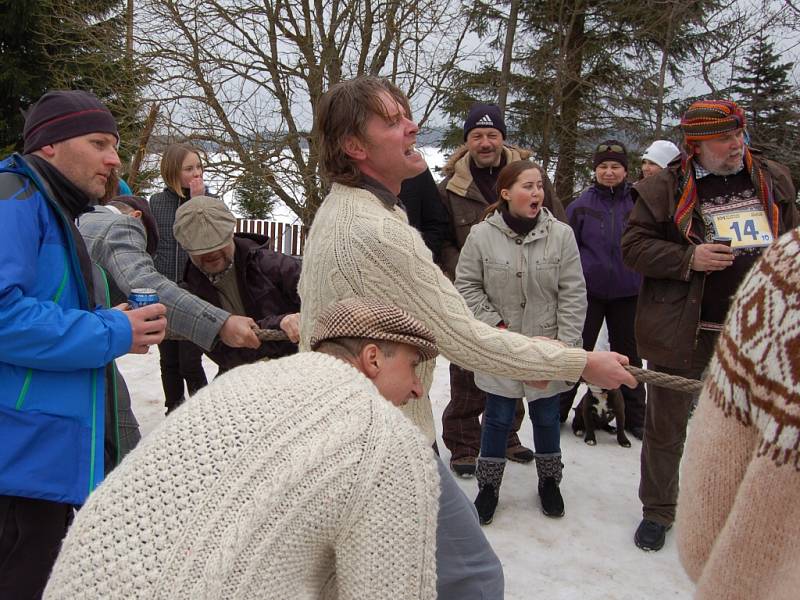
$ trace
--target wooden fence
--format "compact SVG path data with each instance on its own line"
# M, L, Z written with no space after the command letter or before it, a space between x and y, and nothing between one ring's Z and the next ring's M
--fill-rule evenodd
M307 233L307 228L301 225L291 225L272 221L238 218L235 232L240 233L254 233L266 236L270 239L270 247L275 251L298 256L303 254L304 246Z

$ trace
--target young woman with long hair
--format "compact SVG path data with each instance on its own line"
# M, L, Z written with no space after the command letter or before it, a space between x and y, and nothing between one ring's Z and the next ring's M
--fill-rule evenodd
M174 238L173 227L177 208L192 197L206 194L206 188L203 178L203 165L200 151L187 144L172 144L166 149L160 164L160 170L165 186L162 192L153 195L150 199L150 205L158 227L159 241L154 261L157 271L178 284L182 281L188 256ZM159 345L162 384L164 391L167 414L176 408L185 400L184 381L189 394L193 394L208 383L202 365L202 349L189 341L165 340Z
M498 200L487 209L485 220L473 227L461 252L456 271L456 286L477 318L488 324L533 337L556 339L571 347L580 347L582 327L586 310L586 292L577 245L571 228L557 220L543 204L546 196L552 189L541 166L529 161L518 161L509 164L499 173L497 182ZM527 400L532 421L539 494L544 515L555 517L564 516L564 505L559 486L563 468L560 445L559 394L571 386L563 381L552 381L543 389L534 388L517 381L475 372L476 386L488 393L482 426L480 454L476 468L479 491L475 503L482 524L490 524L496 508L505 464L506 439L512 424L517 398L524 396Z

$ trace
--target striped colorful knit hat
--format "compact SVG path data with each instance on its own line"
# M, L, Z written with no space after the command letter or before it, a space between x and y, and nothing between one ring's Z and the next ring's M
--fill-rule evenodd
M734 102L727 100L700 100L692 103L682 117L680 125L685 137L686 142L707 140L745 127L746 123L744 111Z
M691 104L681 119L681 125L686 143L708 140L745 127L746 123L744 112L736 103L728 100L700 100ZM677 193L677 203L674 222L685 238L691 242L696 241L691 230L692 214L697 202L697 194L693 163L694 159L690 152L689 157L683 161L682 168L683 175ZM744 167L749 173L756 193L761 201L775 239L778 235L779 219L779 211L773 197L771 188L768 184L764 171L755 164L749 148L745 145L743 156Z

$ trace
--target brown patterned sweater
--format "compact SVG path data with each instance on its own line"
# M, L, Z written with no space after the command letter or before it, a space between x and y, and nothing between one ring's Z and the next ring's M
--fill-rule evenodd
M697 599L713 598L721 600L766 598L777 600L800 597L800 399L800 229L792 230L771 246L743 282L729 312L687 440L677 515L679 555L688 574L697 584Z

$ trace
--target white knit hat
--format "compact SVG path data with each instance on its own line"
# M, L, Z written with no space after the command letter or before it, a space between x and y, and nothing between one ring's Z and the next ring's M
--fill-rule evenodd
M681 154L676 145L669 141L663 140L657 140L650 145L642 156L642 160L648 160L658 165L662 168L666 168L668 164L677 158Z

